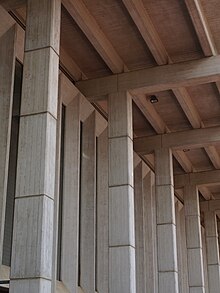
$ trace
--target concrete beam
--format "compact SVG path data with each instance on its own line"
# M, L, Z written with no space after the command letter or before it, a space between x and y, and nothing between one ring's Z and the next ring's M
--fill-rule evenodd
M156 149L165 148L170 148L174 150L182 149L187 148L198 148L210 145L210 144L214 145L220 143L220 126L216 127L213 127L200 129L196 129L171 133L163 134L152 136L146 137L142 137L134 139L134 147L135 151L139 154L144 155L151 153Z
M205 58L197 60L161 66L140 70L108 76L106 77L77 82L76 85L86 97L92 97L101 96L122 91L130 91L134 94L149 93L178 88L219 81L220 77L220 55L217 56Z
M198 186L207 185L216 185L220 184L220 170L215 170L211 171L207 171L201 172L191 173L180 175L175 175L174 179L174 185L176 189L182 188L183 187L188 184L193 184Z

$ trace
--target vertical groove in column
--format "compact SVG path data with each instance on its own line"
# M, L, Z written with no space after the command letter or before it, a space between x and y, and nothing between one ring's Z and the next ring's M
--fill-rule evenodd
M157 224L157 247L159 287L158 290L159 293L166 293L168 292L175 293L179 292L178 285L177 251L176 233L175 210L174 190L173 183L173 174L172 153L170 149L160 149L155 151L155 166L156 188L156 202Z
M187 252L188 266L188 274L189 284L190 290L195 287L200 289L202 293L204 289L204 276L203 259L202 244L201 231L200 214L199 201L198 190L195 185L186 185L184 188L184 206L186 229Z
M135 254L134 213L134 200L133 177L133 143L132 139L133 135L132 122L132 100L130 95L125 92L109 95L109 123L108 127L109 147L109 293L136 293Z

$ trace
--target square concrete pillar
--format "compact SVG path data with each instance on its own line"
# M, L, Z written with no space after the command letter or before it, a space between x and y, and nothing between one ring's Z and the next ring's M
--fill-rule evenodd
M173 174L172 153L170 149L160 149L155 151L155 172L156 204L157 226L157 246L158 268L159 285L158 292L161 293L175 293L179 292L178 285L177 251L176 232L175 209L174 191L173 180Z
M131 96L125 92L110 95L109 98L109 181L109 293L136 293L135 263L135 245L134 222L134 199L133 176L133 155L132 102Z
M188 278L187 257L186 237L185 228L185 221L184 208L182 203L178 200L177 199L176 206L176 216L177 236L177 244L178 264L178 271L179 287L179 291L180 293L184 293L188 291Z
M206 236L207 256L208 278L209 289L209 293L215 293L220 292L220 268L219 249L218 236L216 215L214 211L205 211L204 214L205 226Z
M61 4L60 0L43 0L39 2L32 0L28 0L25 54L24 59L24 67L21 108L17 174L13 242L12 249L11 280L10 293L22 293L26 292L47 293L51 293L52 267L53 235L56 162L56 135L58 88L59 42L59 35Z
M1 64L0 69L0 126L1 124L0 133L0 196L0 264L2 264L3 242L4 235L5 217L6 202L7 186L8 178L9 156L10 145L11 127L12 112L13 96L14 72L15 68L15 49L16 29L16 25L8 26L6 24L6 30L0 31L0 60Z
M200 210L199 205L199 199L198 190L195 185L186 185L184 188L184 210L185 214L186 234L187 249L188 269L189 288L190 292L205 292L204 276L203 259L202 240L201 235Z
M137 292L141 292L146 293L146 278L147 280L146 271L146 266L145 268L146 260L145 240L144 238L146 233L144 229L145 228L144 223L144 201L143 178L143 162L139 162L137 166L135 167L134 172L134 190L135 222L135 241L136 253L135 257L136 261L136 288Z

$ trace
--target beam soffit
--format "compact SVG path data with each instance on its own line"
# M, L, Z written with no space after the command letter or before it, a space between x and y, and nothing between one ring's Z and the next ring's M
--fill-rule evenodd
M135 150L138 154L145 155L151 153L153 153L155 149L162 148L170 148L174 150L188 148L198 148L210 145L214 145L219 144L220 140L220 126L214 127L190 130L172 133L163 134L152 136L136 138L134 140L134 146Z
M114 48L108 39L105 35L93 16L87 8L83 1L78 1L62 0L65 7L89 40L111 70L114 73L119 73L127 70L127 69L123 61Z
M20 8L26 5L27 0L0 0L0 5L1 5L8 11Z
M101 96L123 91L129 91L133 94L143 94L183 87L213 82L220 80L220 55L209 57L197 60L189 61L180 63L161 66L124 73L112 75L106 77L77 82L76 85L83 94L87 97Z
M179 189L189 184L192 185L202 186L204 185L208 186L215 185L219 185L220 183L220 170L211 170L213 171L209 171L190 173L186 174L176 175L174 177L174 185L176 189Z

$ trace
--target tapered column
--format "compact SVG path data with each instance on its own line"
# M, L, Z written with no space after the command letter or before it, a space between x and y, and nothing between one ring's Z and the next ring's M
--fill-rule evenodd
M186 232L187 250L188 268L189 290L190 293L201 293L205 292L204 285L204 274L202 252L202 248L201 229L200 218L199 199L198 190L196 186L192 185L186 185L184 189L184 208L185 214Z
M158 293L175 293L179 292L178 289L178 279L177 256L176 230L175 213L174 187L173 184L173 174L172 155L171 150L167 149L161 149L155 151L155 165L156 187L156 202L157 224L157 245L158 267L158 272L159 284Z
M55 181L56 137L57 102L58 96L58 79L60 14L61 4L59 0L44 0L40 1L28 0L25 54L22 95L18 158L16 193L11 272L10 293L46 293L51 292L52 266L53 232Z
M0 132L0 197L0 264L2 264L3 239L4 233L5 217L6 199L8 175L9 157L10 144L11 124L12 114L13 92L14 75L15 61L15 46L16 26L8 27L5 31L0 31L0 63L1 61L0 70Z
M208 275L209 293L215 293L220 292L220 270L219 249L218 238L217 225L217 221L216 217L215 212L211 211L205 211L204 213L205 225L206 235L207 257Z
M132 129L132 100L129 94L125 93L118 93L109 96L109 260L110 264L109 279L109 293L132 293L136 292L135 275L135 246L134 223L134 200L133 177L133 152Z

